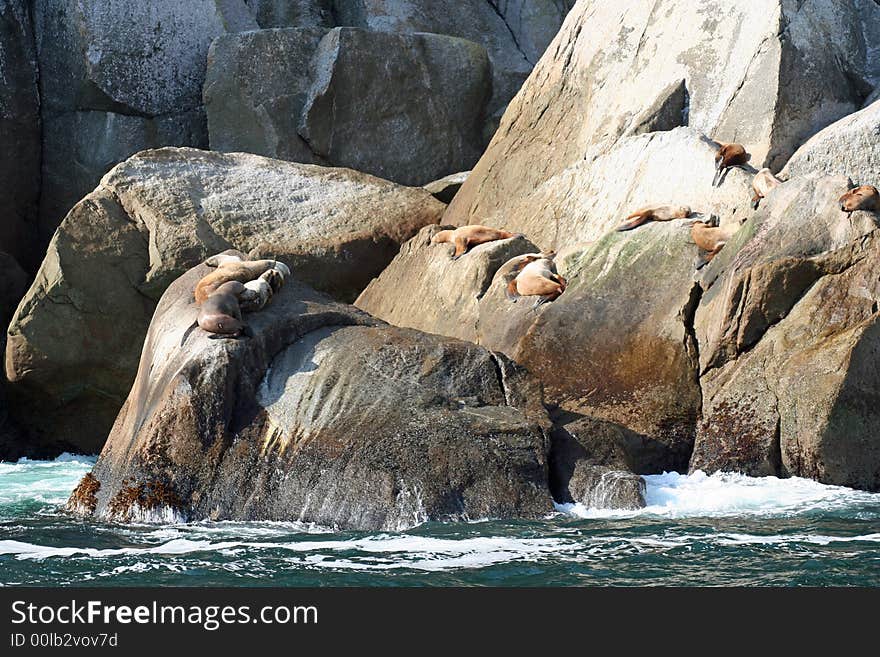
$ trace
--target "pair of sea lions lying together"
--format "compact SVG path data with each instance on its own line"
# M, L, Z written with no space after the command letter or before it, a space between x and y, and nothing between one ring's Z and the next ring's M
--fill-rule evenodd
M520 296L537 296L535 307L559 297L565 290L567 283L557 272L554 261L555 253L533 253L513 257L499 271L505 280L505 290L507 297L515 302ZM451 259L457 260L475 246L484 243L516 237L523 235L476 224L438 231L431 239L431 244L450 243L456 245Z
M275 260L244 260L237 256L220 254L207 259L204 263L217 268L198 282L194 291L195 302L200 305L196 323L199 327L210 333L212 338L223 336L236 337L246 333L246 327L242 319L242 312L251 312L261 309L282 286L291 272L286 265Z

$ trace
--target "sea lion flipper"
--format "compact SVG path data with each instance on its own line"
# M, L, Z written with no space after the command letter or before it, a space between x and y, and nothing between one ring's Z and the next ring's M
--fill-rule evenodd
M183 335L180 343L180 347L183 347L187 339L194 329L198 327L198 322L196 319L185 331Z
M514 302L516 302L520 295L519 294L517 289L516 278L514 277L509 281L505 290L505 294L508 299Z
M622 232L630 230L642 225L642 224L646 223L647 219L645 216L637 216L636 218L626 221L622 224L617 227L617 232Z
M455 246L455 250L452 257L453 260L457 260L459 258L464 255L467 250L468 246L468 238L463 236L456 237L454 242Z

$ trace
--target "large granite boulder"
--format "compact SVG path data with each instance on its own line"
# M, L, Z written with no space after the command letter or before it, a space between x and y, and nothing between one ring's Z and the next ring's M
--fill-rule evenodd
M534 65L549 40L550 32L554 33L562 23L570 3L547 0L533 0L528 8L521 8L519 2L503 2L479 0L465 0L455 3L454 10L445 0L333 0L337 24L361 27L388 32L428 32L456 36L485 45L492 65L492 95L488 107L489 125L485 132L490 137L501 114L509 101L518 91Z
M623 425L640 436L647 456L639 473L687 468L701 407L696 344L693 335L693 314L703 289L693 281L696 253L686 221L652 223L623 234L613 230L632 209L654 203L684 204L705 215L717 214L732 233L750 214L750 174L738 169L731 170L720 187L712 187L714 148L688 127L668 132L644 134L623 139L605 155L570 168L553 183L534 191L525 214L506 217L505 229L524 232L526 237L482 245L456 262L449 261L448 247L429 244L430 228L408 243L388 268L363 292L356 305L387 321L471 340L503 353L528 367L544 384L548 400L567 411ZM570 285L560 298L535 310L528 298L512 304L504 295L503 262L516 254L556 248L557 266ZM553 222L533 221L554 206L560 208Z
M96 517L124 521L169 517L223 520L294 520L356 530L402 530L428 520L539 517L553 510L547 484L547 417L541 405L540 389L512 362L473 344L386 325L349 306L335 303L293 279L261 311L246 316L253 336L235 340L212 340L200 330L187 332L196 315L190 290L209 269L199 265L172 284L160 300L146 340L136 381L96 465L71 498L70 509Z
M312 283L342 299L351 300L388 264L402 244L426 224L436 223L444 206L423 189L402 187L358 172L282 162L255 156L170 148L140 153L113 169L96 190L75 206L56 233L35 280L10 326L5 362L17 417L26 418L33 450L95 452L100 448L135 376L137 361L156 301L175 278L210 255L231 247L287 262L297 279Z
M867 107L832 124L814 136L798 149L786 165L783 173L789 177L835 175L847 176L858 185L865 184L880 185L880 99Z
M703 412L690 469L740 471L754 475L802 476L828 483L873 490L880 490L880 370L876 356L880 346L877 320L880 286L876 273L880 258L876 214L861 212L848 216L840 211L835 200L849 187L847 177L793 178L765 200L766 205L743 229L742 238L729 245L707 272L709 286L696 312L695 333L699 347Z
M583 0L570 12L560 32L506 112L496 136L447 211L445 224L525 222L528 216L533 225L552 225L572 202L562 194L540 214L532 214L531 198L542 189L557 186L568 170L607 152L613 144L661 118L665 129L678 112L678 125L687 125L717 140L744 142L752 156L751 165L779 169L802 142L833 121L860 108L877 79L867 54L880 46L876 31L865 29L864 12L880 17L880 7L858 6L851 0L817 0L806 3L783 0L758 0L747 3L727 3L716 0L674 0L662 3L616 3L599 0ZM613 186L617 171L608 171L608 186Z
M243 0L194 0L184 3L169 1L132 3L126 0L35 0L33 10L39 64L42 119L46 125L43 141L44 163L40 211L40 234L44 245L73 203L91 190L112 165L143 148L170 145L206 146L201 96L207 50L213 37L259 27Z
M454 37L431 34L394 34L351 28L307 28L251 32L217 39L210 49L204 95L212 150L251 152L289 160L346 166L407 185L419 185L474 166L484 147L482 132L486 103L491 92L490 68L485 49L479 44Z
M39 260L35 255L37 211L40 189L40 132L38 76L33 31L26 0L0 0L0 80L4 81L0 89L0 142L3 146L0 156L0 179L4 180L0 194L0 250L10 254L32 272Z
M214 40L209 51L206 77L203 94L211 150L231 152L247 152L290 161L323 164L324 159L314 154L298 132L298 125L312 81L311 62L321 40L327 33L326 29L312 27L255 31L221 37Z
M482 124L491 89L490 64L484 47L472 41L438 34L393 34L348 28L336 28L322 40L315 57L313 78L298 129L313 152L332 163L357 169L404 184L421 185L451 173L472 168L483 152Z

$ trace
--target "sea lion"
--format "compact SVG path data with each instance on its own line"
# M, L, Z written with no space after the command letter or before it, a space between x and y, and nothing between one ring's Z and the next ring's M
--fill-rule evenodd
M264 307L275 293L281 289L285 280L284 271L290 272L286 265L267 270L254 280L243 283L239 281L228 281L222 284L206 297L202 303L196 320L185 332L181 341L181 347L196 326L215 335L209 336L214 338L226 335L237 337L246 333L247 329L241 320L242 313L257 311Z
M720 146L715 156L715 173L712 184L713 186L720 185L729 169L736 166L740 167L748 163L750 156L746 151L742 144L732 143L716 142Z
M284 277L280 271L276 269L269 269L257 278L244 284L244 289L239 295L239 301L242 312L253 312L259 310L265 306L274 294L279 291L282 286L284 281Z
M691 228L691 237L700 250L694 265L697 270L709 263L723 248L732 235L730 231L719 226L719 218L715 215L711 215L708 221L695 221Z
M488 242L516 237L518 234L481 225L469 225L452 229L442 230L436 233L431 239L431 244L446 243L451 243L456 246L451 259L456 260L466 253L471 247Z
M752 205L753 209L757 210L761 199L767 196L770 191L784 183L780 179L775 176L769 168L762 168L754 177L752 183L753 194L752 201Z
M687 206L683 206L662 205L660 206L651 206L643 208L633 213L626 217L626 221L615 230L620 231L625 231L630 230L650 221L667 221L682 218L688 218L691 214L691 208Z
M221 254L207 259L205 263L211 266L215 266L216 270L208 274L197 283L194 293L196 303L202 303L213 292L226 282L231 281L237 281L244 283L257 279L263 273L271 269L279 271L283 277L290 276L290 270L286 265L275 260L264 260L246 261L236 256Z
M847 213L851 213L859 210L872 211L876 211L880 210L880 193L876 187L869 185L863 185L849 191L840 197L838 201L841 210Z
M504 275L504 279L507 285L505 291L507 297L515 302L522 296L537 296L534 308L546 302L555 300L564 292L567 286L567 281L557 273L554 260L555 252L526 254L516 257L512 266L508 268Z
M209 337L227 336L232 337L243 335L246 329L242 319L241 308L239 299L246 291L245 285L239 281L232 280L222 284L202 302L196 321L197 325L204 330L214 335Z

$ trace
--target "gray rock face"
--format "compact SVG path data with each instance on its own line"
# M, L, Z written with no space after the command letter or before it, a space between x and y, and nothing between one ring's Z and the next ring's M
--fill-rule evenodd
M180 278L164 293L151 324L135 384L91 476L100 484L90 505L75 491L70 506L73 510L122 521L161 516L168 508L191 519L301 520L345 529L398 531L428 520L539 517L552 509L546 483L546 420L538 389L509 361L471 344L384 325L348 306L337 304L293 280L262 310L247 317L254 337L237 340L210 340L198 330L180 341L196 314L190 295L195 282L209 270L201 265Z
M211 47L204 95L212 148L231 152L244 151L300 162L346 166L404 184L419 185L453 172L471 168L482 153L484 109L492 87L486 51L476 43L442 35L381 33L352 28L263 30L220 38Z
M162 115L195 109L200 106L206 54L212 38L226 33L258 28L245 4L232 0L192 0L184 4L167 0L133 4L124 0L36 0L35 7L43 103L48 110L91 109L149 116Z
M510 31L518 48L530 63L535 64L552 41L567 14L575 4L575 0L488 0L490 4L502 18Z
M101 111L78 111L46 116L44 121L42 170L44 179L41 203L40 233L43 240L48 242L57 227L58 222L85 193L97 186L103 174L134 153L142 150L169 145L198 145L207 143L204 115L200 109L187 112L152 118Z
M552 225L571 202L563 195L543 212L534 216L531 198L564 180L570 170L591 162L652 119L650 109L667 114L670 86L685 80L688 101L681 122L717 140L743 142L752 156L751 165L779 169L802 142L830 123L860 108L876 82L867 55L880 45L873 30L863 29L862 16L852 0L818 0L805 3L786 0L760 0L744 4L707 0L636 4L585 0L576 5L557 36L509 108L492 143L449 208L443 222L458 225L469 223L500 223L516 217L532 217L535 224Z
M338 24L362 27L380 31L409 33L422 32L452 35L482 44L488 52L492 65L492 95L488 107L488 116L498 116L526 79L534 64L519 47L513 32L497 9L497 5L483 0L466 0L456 3L454 11L444 0L333 0ZM494 132L494 126L486 130L489 136ZM557 28L564 17L560 16Z
M206 146L201 95L207 50L212 39L219 35L258 27L243 0L194 0L185 4L168 0L136 4L123 0L35 0L33 13L40 70L41 111L46 128L43 146L43 185L40 209L40 236L44 245L73 203L90 191L111 166L141 149L166 145Z
M3 146L0 156L0 179L4 180L0 194L0 250L10 254L32 271L36 266L33 250L36 232L37 205L40 187L40 128L37 66L32 25L25 0L1 0L0 5L0 80L4 81L0 89L0 142Z
M338 27L322 40L315 57L314 80L305 104L298 130L314 153L327 161L409 185L421 185L448 174L473 167L482 152L482 129L485 106L491 90L490 68L485 49L476 43L444 35L422 34L393 34Z
M266 29L273 28L298 27L333 27L332 8L332 0L244 0L253 13L260 28Z
M695 334L699 343L703 410L690 469L742 471L752 475L804 476L824 482L872 490L880 490L880 415L875 408L880 394L880 374L874 354L878 351L877 310L880 293L876 273L880 251L877 242L877 216L860 211L848 217L837 208L836 198L849 187L845 177L791 179L766 199L766 205L744 228L743 238L729 245L712 265L712 281L696 313Z
M312 80L311 61L326 30L320 28L257 30L256 31L222 37L214 41L209 51L204 95L211 149L229 152L248 152L291 161L322 164L324 160L313 153L298 132L298 125Z
M642 438L624 427L592 418L568 414L555 420L552 436L552 446L549 460L550 470L550 488L556 501L562 503L579 503L592 508L633 509L645 507L645 481L633 472L651 472L657 467L651 461L650 448Z
M840 175L847 176L858 185L865 184L880 185L880 100L859 111L854 113L832 124L814 136L798 149L786 165L783 174L794 177L805 176Z
M31 445L49 454L65 450L92 454L100 448L135 376L137 361L156 301L176 276L212 254L233 247L286 262L300 281L313 282L343 299L351 300L388 264L403 243L425 225L436 222L445 207L424 190L404 187L349 170L300 165L253 156L170 148L140 153L113 169L94 192L77 204L55 234L35 281L11 324L5 364L17 415L27 419Z

